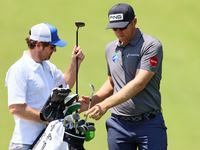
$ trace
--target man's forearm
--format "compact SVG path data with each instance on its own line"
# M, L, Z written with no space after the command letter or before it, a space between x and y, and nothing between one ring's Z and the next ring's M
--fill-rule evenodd
M95 96L94 94L92 102L91 106L97 105L96 104L101 102L107 98L108 97L112 95L113 93L113 85L111 80L110 82L109 78L103 85L97 93L95 93Z
M138 70L136 77L128 83L119 91L113 95L109 97L102 102L102 106L103 105L108 109L118 105L125 102L133 97L145 88L146 85L155 73L150 71L139 69L141 70Z
M33 121L38 122L43 122L48 123L46 122L41 120L40 117L40 112L35 110L34 109L30 107L25 104L14 104L9 106L10 112L10 113L19 117L20 118Z
M70 89L72 89L75 83L76 79L76 67L75 63L70 63L70 65L67 71L65 72L64 77L66 84L68 84Z

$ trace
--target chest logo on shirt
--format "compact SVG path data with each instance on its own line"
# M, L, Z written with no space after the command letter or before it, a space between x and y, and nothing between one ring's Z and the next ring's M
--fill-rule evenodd
M158 61L157 57L153 57L150 59L150 63L153 67L157 66L158 62Z
M139 54L132 54L128 53L127 55L127 59L129 57L135 57L133 56L139 57Z
M117 60L118 56L117 52L112 58L113 62L115 62Z

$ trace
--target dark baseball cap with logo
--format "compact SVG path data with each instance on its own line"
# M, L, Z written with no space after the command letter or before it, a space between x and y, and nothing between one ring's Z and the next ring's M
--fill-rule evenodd
M120 3L116 5L111 8L108 13L109 23L107 27L106 28L106 29L115 28L123 28L125 27L134 19L135 15L133 8L129 5L124 3Z

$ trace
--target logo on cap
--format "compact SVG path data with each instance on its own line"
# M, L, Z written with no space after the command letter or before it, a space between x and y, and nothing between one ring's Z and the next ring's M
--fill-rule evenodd
M109 15L109 19L110 21L114 21L123 20L123 14L122 13L120 14L113 14Z

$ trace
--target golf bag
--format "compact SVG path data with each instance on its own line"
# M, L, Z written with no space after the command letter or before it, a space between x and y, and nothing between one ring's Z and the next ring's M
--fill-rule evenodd
M61 121L57 120L53 120L55 121L50 122L46 129L42 133L37 139L34 143L29 150L85 150L83 146L85 137L85 135L81 135L77 134L72 131L66 131Z
M78 100L78 95L74 94L70 96L69 95L71 91L69 88L54 88L51 94L42 109L40 113L41 120L48 121L49 123L46 128L40 134L29 149L30 150L85 150L83 146L84 142L85 141L89 141L94 138L94 133L95 129L94 127L94 123L87 123L83 120L77 121L80 119L79 115L76 110L81 107L80 103L76 102L74 102ZM76 112L77 113L73 114L72 113L76 111Z

